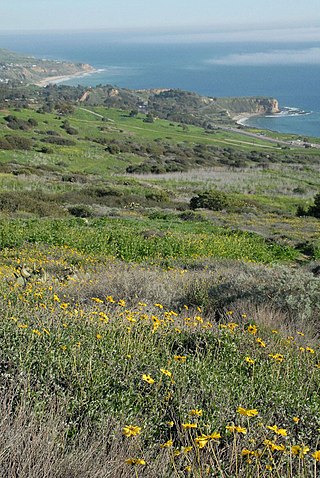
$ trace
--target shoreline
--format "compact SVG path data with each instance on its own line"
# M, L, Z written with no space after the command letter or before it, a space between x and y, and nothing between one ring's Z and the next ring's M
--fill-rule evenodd
M243 126L246 126L246 121L253 117L264 116L260 113L242 113L233 117L232 120L236 122L236 124Z
M56 84L60 83L77 78L81 78L95 74L101 71L102 70L94 69L90 71L85 72L85 71L67 75L63 75L57 76L46 77L34 83L37 86L41 87L45 87L51 84Z

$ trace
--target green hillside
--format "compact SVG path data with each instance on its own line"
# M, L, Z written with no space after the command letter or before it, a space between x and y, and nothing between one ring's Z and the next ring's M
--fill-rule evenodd
M145 110L131 100L147 93L128 93L127 109L123 91L117 107L96 89L82 100L86 89L51 86L46 88L0 87L0 303L2 314L0 329L0 390L2 417L0 424L0 476L4 478L190 477L249 478L314 478L319 467L320 307L320 226L319 219L320 165L318 148L292 145L295 136L238 129L228 123L200 124L201 110L187 123L193 107L196 112L199 96L188 96L186 115L181 115L184 96L176 91L163 98L149 99ZM170 100L178 120L164 118ZM228 110L234 103L229 98L223 105Z

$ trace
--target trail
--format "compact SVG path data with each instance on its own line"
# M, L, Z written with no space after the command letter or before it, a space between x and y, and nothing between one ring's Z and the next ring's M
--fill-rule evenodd
M79 109L90 113L100 118L106 118L109 122L113 122L114 123L115 121L102 115L95 112L91 110L81 107L79 107Z

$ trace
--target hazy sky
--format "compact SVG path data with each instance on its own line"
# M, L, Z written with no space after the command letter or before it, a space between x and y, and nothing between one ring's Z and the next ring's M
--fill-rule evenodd
M1 0L0 32L11 31L73 29L149 29L153 28L174 30L178 29L194 30L201 33L202 29L208 31L222 30L237 27L243 28L248 25L254 26L258 29L274 25L279 29L295 26L313 27L320 26L320 0L165 0Z

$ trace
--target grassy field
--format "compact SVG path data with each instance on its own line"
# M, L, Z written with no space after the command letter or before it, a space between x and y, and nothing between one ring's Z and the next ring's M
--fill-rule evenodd
M320 282L316 272L320 259L320 237L319 218L296 215L297 208L311 206L320 187L319 159L315 150L284 149L260 139L252 146L251 138L220 130L209 134L201 128L158 120L148 125L142 115L132 119L125 111L98 108L88 111L78 108L66 118L31 110L5 111L0 116L0 141L8 135L30 140L30 150L0 149L0 302L2 311L0 361L0 476L4 478L129 478L133 477L316 478L320 468L320 348ZM154 157L156 144L180 160L179 151L190 155L187 170L156 174L128 174L126 168ZM191 209L190 199L208 190L225 200L219 210ZM22 121L23 129L10 129L5 118L10 114ZM42 141L51 137L74 141L69 146ZM107 151L116 140L122 147L130 143L130 151ZM207 145L219 147L212 165L211 158ZM231 166L237 154L245 163Z

